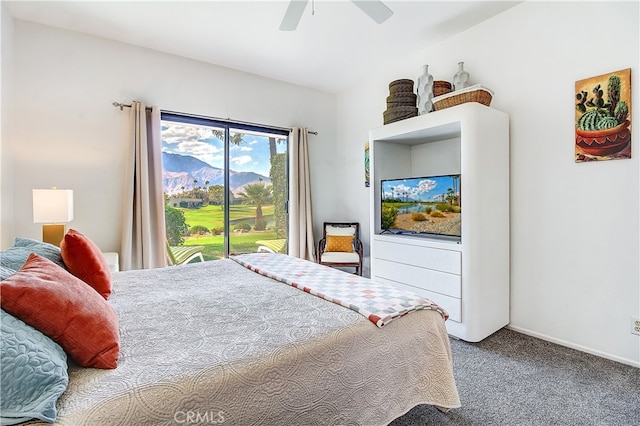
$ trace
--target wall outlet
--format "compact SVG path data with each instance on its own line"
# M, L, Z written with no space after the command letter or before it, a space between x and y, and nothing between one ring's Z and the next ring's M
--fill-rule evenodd
M631 321L631 333L633 334L640 335L640 318L633 318L632 316Z

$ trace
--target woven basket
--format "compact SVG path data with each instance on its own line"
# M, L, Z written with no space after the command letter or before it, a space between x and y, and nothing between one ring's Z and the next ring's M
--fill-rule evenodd
M391 95L408 92L411 93L413 92L414 84L413 80L407 79L401 79L393 81L389 84L389 91Z
M400 115L387 115L385 112L383 124L388 124L399 121L418 116L418 113L405 115L404 116Z
M384 124L388 124L397 121L412 117L418 116L418 110L416 107L400 106L398 107L388 108L383 114L383 120Z
M436 110L440 110L465 103L470 102L477 102L486 106L490 105L493 95L491 91L479 85L478 85L463 89L460 91L456 91L432 99Z
M397 94L391 95L386 98L387 107L404 106L411 106L415 107L417 102L417 97L415 93L406 92L402 92Z
M434 96L440 96L448 93L452 91L452 85L450 82L446 81L441 81L439 80L434 82L433 90Z

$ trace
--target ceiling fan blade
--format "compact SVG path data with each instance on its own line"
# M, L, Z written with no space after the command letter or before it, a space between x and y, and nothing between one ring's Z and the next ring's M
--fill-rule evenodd
M366 0L352 0L352 2L370 17L377 23L380 24L387 20L393 15L393 11L383 3L380 1L374 0L370 1Z
M308 3L308 0L291 0L286 11L280 26L279 29L283 31L292 31L296 29L304 11Z

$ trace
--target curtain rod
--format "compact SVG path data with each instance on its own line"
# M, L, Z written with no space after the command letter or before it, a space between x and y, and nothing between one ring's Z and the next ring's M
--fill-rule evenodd
M161 111L172 114L190 116L194 116L199 118L203 118L222 121L229 121L235 123L244 125L248 125L260 127L270 127L274 128L278 130L285 130L290 132L293 129L289 128L283 128L268 126L262 124L247 122L231 120L230 118L222 119L224 118L210 117L200 116L171 111L165 110ZM131 104L127 104L116 102L114 102L111 104L115 107L119 107L121 111L125 108L131 108ZM315 135L319 135L317 131L308 130L307 133ZM146 106L146 110L150 110L152 109Z

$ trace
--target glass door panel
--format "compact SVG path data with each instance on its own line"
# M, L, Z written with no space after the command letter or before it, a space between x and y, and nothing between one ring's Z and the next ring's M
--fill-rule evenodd
M225 186L225 128L208 125L162 120L162 152L166 231L170 245L196 245L204 247L203 254L205 260L221 259L225 256L226 215L224 190Z
M287 222L286 203L288 199L287 158L287 137L281 134L243 130L231 128L229 134L229 250L230 254L253 252L259 250L284 252L287 233Z

